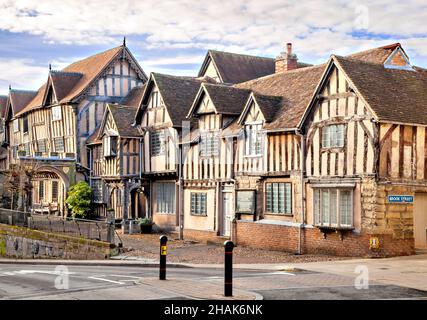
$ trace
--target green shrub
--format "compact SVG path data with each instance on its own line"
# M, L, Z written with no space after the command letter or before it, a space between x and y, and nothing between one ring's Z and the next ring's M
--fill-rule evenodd
M91 213L92 209L92 205L91 201L92 197L92 189L85 181L81 181L76 184L70 187L66 201L66 203L71 211L71 215L75 218L85 218Z

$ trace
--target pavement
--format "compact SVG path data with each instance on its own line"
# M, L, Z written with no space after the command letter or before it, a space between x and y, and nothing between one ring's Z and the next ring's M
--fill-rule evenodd
M90 261L51 260L0 260L0 299L179 299L223 299L223 264L204 264L168 263L168 276L166 281L158 280L158 263L155 259L123 258L114 260ZM327 299L427 299L427 254L383 259L355 259L330 262L326 261L306 263L252 264L234 264L234 295L232 299L241 300L278 299L282 300ZM67 265L70 271L70 289L61 291L54 288L54 280L59 276L54 271L56 265ZM360 288L356 285L366 281L367 286ZM365 281L358 278L363 274Z

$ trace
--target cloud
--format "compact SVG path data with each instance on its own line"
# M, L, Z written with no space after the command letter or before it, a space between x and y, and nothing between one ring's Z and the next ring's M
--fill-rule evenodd
M123 0L119 2L111 0L91 0L84 3L74 0L49 0L37 1L15 0L0 0L0 31L33 35L42 38L45 43L66 47L74 56L72 46L87 47L116 45L124 35L137 40L138 55L144 69L162 72L168 71L174 74L195 73L195 64L200 64L202 59L199 53L209 48L213 49L273 57L283 50L285 42L293 42L295 50L301 61L316 63L324 62L331 54L345 54L395 42L401 42L410 56L419 64L427 64L427 25L424 20L427 7L426 1L412 0L402 1L378 0L373 3L360 1L324 0L225 0L207 1L179 0ZM73 60L70 56L61 60L52 61L53 67L58 70ZM31 67L31 61L22 60L20 66ZM22 85L29 87L31 82L25 81ZM17 76L13 76L15 83L20 81ZM29 80L40 76L30 75ZM31 73L39 69L35 66Z
M33 60L27 59L10 59L0 58L0 70L3 70L0 74L0 94L7 94L7 89L10 83L12 88L21 89L26 89L33 90L38 89L43 82L46 81L48 75L48 71L47 67L43 67L37 66Z

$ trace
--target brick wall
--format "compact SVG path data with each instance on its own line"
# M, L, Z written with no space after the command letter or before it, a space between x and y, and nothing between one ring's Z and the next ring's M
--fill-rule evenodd
M218 239L218 233L215 231L204 231L200 230L184 229L184 239L188 239L206 242L209 241L216 242Z
M390 234L371 234L345 233L341 239L339 233L329 233L325 235L316 228L306 228L302 230L302 245L303 253L310 254L327 254L339 256L382 257L405 255L414 254L414 243L413 239L396 239ZM237 221L237 239L236 243L240 245L273 250L281 250L293 253L298 251L299 227L244 221ZM380 249L369 249L371 236L378 237L380 242Z

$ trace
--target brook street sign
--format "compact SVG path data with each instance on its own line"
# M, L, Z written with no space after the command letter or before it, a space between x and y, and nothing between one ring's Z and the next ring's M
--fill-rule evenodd
M409 195L388 195L388 202L391 203L413 203L413 196Z

